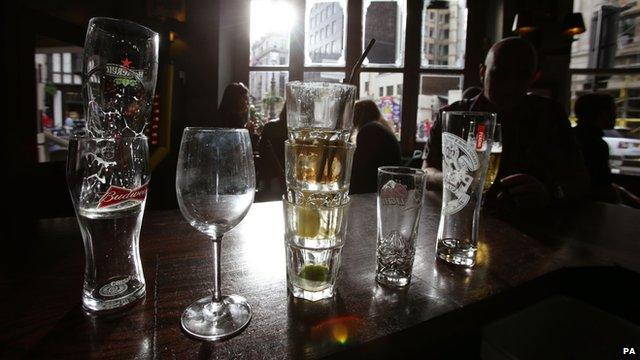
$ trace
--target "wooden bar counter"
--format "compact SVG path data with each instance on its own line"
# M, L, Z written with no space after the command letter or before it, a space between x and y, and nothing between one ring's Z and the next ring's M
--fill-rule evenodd
M435 260L435 245L440 209L439 194L428 192L421 215L412 283L406 290L394 290L377 285L374 279L376 263L376 202L374 194L352 196L348 234L342 257L341 273L335 298L314 303L291 298L286 289L282 202L255 203L240 225L225 236L222 246L222 293L243 295L252 306L253 318L245 331L230 339L214 343L200 342L187 337L180 327L180 315L187 305L207 293L212 283L212 258L210 241L191 227L177 210L145 213L140 246L147 287L146 298L122 313L94 317L84 313L80 301L84 261L81 236L75 218L41 219L34 231L36 239L21 239L33 243L34 253L26 275L19 281L2 281L0 300L0 358L147 359L219 359L311 358L332 357L347 358L416 357L476 354L484 325L553 294L568 294L636 322L640 313L639 302L626 294L628 285L637 289L640 267L640 211L602 204L585 205L550 228L543 226L527 234L490 215L483 215L477 265L473 270L464 270Z

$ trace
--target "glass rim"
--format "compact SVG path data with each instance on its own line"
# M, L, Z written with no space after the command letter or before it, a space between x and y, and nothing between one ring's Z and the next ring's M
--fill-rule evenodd
M337 83L327 82L313 82L295 81L291 81L286 84L287 87L306 87L315 89L322 88L340 88L344 89L357 90L357 86L350 84Z
M91 141L98 142L106 141L119 142L126 141L141 140L148 141L149 139L146 135L130 136L108 137L95 137L87 134L82 136L71 136L68 140L73 140L81 142L87 142Z
M235 128L213 127L199 127L195 126L197 127L186 127L184 128L184 132L234 132L247 132L248 134L248 129L244 128Z
M299 207L317 209L321 210L341 208L349 206L352 202L351 196L347 196L344 202L334 206L330 205L328 206L317 206L302 204L297 204L288 200L285 194L284 196L283 194L282 199L283 204L290 205L295 207Z
M479 116L483 116L483 117L487 116L491 116L496 117L498 113L492 112L472 111L466 111L457 110L453 111L442 111L443 114L460 115Z
M426 171L421 169L403 166L383 166L377 168L378 174L382 173L392 175L417 175L426 176ZM409 170L409 172L405 172L393 171L398 169Z
M109 23L118 23L125 24L134 28L140 29L143 33L149 37L159 36L159 33L145 26L130 20L107 17L92 17L89 21L89 26L96 24L101 30L110 32L100 26L100 23L104 22Z
M351 142L347 142L346 141L344 145L330 144L299 144L293 143L291 139L287 139L286 141L285 139L285 147L298 147L321 148L345 148L348 150L355 149L357 145Z

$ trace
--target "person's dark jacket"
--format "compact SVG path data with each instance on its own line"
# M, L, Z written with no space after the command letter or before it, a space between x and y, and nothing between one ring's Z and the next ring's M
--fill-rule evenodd
M585 165L590 176L591 182L591 189L590 193L593 200L604 201L614 203L619 202L613 186L611 171L609 164L609 146L602 138L604 134L602 130L594 126L580 124L573 128L573 132L584 157Z
M358 131L356 141L356 148L354 156L350 187L351 194L366 193L377 192L377 169L381 166L398 166L401 162L401 154L399 144L395 136L390 129L383 124L378 122L369 122L361 127Z

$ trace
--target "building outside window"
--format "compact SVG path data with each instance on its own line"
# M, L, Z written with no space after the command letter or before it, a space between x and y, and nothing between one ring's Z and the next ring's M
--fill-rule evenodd
M613 173L640 176L640 146L634 145L640 137L640 3L620 0L601 1L591 0L574 0L574 12L582 12L587 32L578 35L572 44L570 67L571 81L570 107L572 112L575 101L580 95L594 91L608 93L614 98L617 106L617 118L614 131L605 131L605 141L609 144L610 164Z
M420 27L422 35L414 46L421 46L419 70L405 68L405 48L407 25L407 0L363 0L362 6L350 4L348 0L307 0L304 4L304 16L277 16L278 19L291 19L291 23L275 21L268 14L267 7L275 14L289 13L293 8L290 0L252 0L251 36L252 52L250 67L250 89L254 108L260 112L265 121L271 120L271 104L276 100L282 100L284 85L279 83L289 81L290 72L302 75L304 81L341 82L347 74L346 51L349 44L359 44L364 48L370 39L375 38L377 43L365 60L359 75L360 87L359 99L371 99L378 105L384 118L404 144L425 141L428 134L428 124L432 123L435 110L442 106L459 99L462 87L466 41L467 21L466 0L435 1L425 0L420 24L412 24L413 28ZM402 138L403 108L403 95L417 98L418 108L406 109L412 120L416 116L416 133L414 139ZM356 39L354 35L346 33L347 17L347 5L361 9L362 39ZM292 37L291 28L304 29L304 46L292 48L304 62L299 64L289 64L289 42ZM258 43L269 40L282 44L263 51L279 53L274 62L267 62L254 48ZM406 72L412 70L422 74L407 94L404 82ZM253 28L264 28L260 37ZM350 48L351 54L362 51ZM281 108L281 103L275 112Z

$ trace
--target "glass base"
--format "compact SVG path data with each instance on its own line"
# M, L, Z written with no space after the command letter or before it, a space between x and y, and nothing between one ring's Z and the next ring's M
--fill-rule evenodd
M334 295L334 286L332 285L322 290L316 291L309 291L294 285L290 285L291 294L295 297L314 302L319 301L325 299L332 298Z
M403 276L394 271L386 271L382 272L376 272L376 280L379 284L392 287L403 287L409 285L412 276Z
M473 267L476 262L476 247L468 247L464 248L453 246L458 241L445 239L438 242L437 253L438 258L452 264L467 267Z
M251 307L243 297L236 295L231 295L227 296L223 296L219 303L212 303L212 297L208 296L200 299L188 306L183 313L181 319L181 325L185 332L198 339L208 341L213 341L231 337L242 331L248 324L252 316Z
M95 312L113 310L129 305L145 297L146 291L145 284L129 276L119 279L113 279L92 291L84 291L82 297L82 304L85 309L91 312Z

